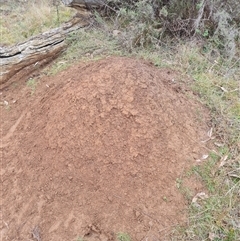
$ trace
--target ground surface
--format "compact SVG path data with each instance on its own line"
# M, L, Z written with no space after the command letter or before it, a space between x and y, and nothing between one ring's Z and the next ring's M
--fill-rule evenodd
M27 240L57 241L74 240L84 236L86 240L115 240L117 231L131 234L132 240L166 240L170 230L177 224L183 224L186 220L186 201L177 187L177 178L180 178L183 171L196 164L196 160L205 152L200 141L206 138L207 129L204 108L195 100L194 95L179 83L180 77L168 70L158 70L150 64L139 60L112 57L92 63L76 65L54 77L41 77L35 89L26 85L26 78L22 77L1 90L1 119L2 131L1 148L2 166L1 170L3 199L2 201L3 221L1 228L2 241ZM193 193L199 192L199 184L192 183L190 187Z

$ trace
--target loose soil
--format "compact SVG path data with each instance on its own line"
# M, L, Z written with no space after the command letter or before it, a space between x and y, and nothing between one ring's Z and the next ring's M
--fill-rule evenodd
M26 78L22 77L1 91L1 153L2 209L1 240L7 241L12 240L62 241L75 240L83 236L85 240L98 240L103 241L116 240L116 233L123 232L130 234L132 240L168 240L170 232L176 225L182 225L186 222L187 202L178 187L184 171L196 164L196 159L206 152L200 140L206 139L207 127L206 111L196 100L194 94L181 84L181 77L170 70L159 70L149 63L139 60L128 58L113 57L89 63L81 63L53 77L43 76L37 80L36 91L26 85ZM200 184L193 183L189 186L192 196L201 190Z

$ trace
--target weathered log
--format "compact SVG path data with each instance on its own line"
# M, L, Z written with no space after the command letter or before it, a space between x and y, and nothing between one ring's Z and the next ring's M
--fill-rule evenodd
M78 9L81 8L91 9L94 8L102 7L106 2L105 0L61 0L65 6L66 6Z
M50 58L54 58L62 51L66 48L66 36L71 32L88 25L88 23L83 21L79 18L73 18L72 20L62 25L61 27L53 29L49 31L34 37L26 41L10 47L0 47L0 84L4 83L23 68L30 65L41 61Z

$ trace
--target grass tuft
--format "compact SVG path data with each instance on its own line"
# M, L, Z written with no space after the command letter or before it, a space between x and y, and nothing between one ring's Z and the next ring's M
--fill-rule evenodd
M78 60L87 61L92 61L111 55L123 55L122 51L120 51L118 46L116 40L109 36L104 32L94 28L88 30L84 29L80 29L78 32L70 34L67 39L68 45L69 46L63 55L56 61L54 63L49 70L49 75L54 75L61 71L65 69Z
M122 232L118 232L120 233L117 233L117 240L120 241L131 241L131 240L130 236L126 233Z
M37 81L35 79L31 78L27 81L26 85L31 89L31 94L32 96L35 92L37 84Z

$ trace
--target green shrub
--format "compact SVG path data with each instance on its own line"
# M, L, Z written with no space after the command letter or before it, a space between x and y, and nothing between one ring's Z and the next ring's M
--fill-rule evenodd
M225 4L226 0L207 1L203 0L153 0L149 1L145 0L125 0L121 1L117 0L112 1L108 1L109 8L105 7L105 13L111 20L115 17L113 21L115 29L120 29L123 33L120 40L122 44L132 50L133 48L172 43L194 38L201 42L204 49L209 48L209 44L222 54L230 62L239 58L240 36L240 7L236 0L232 0Z

